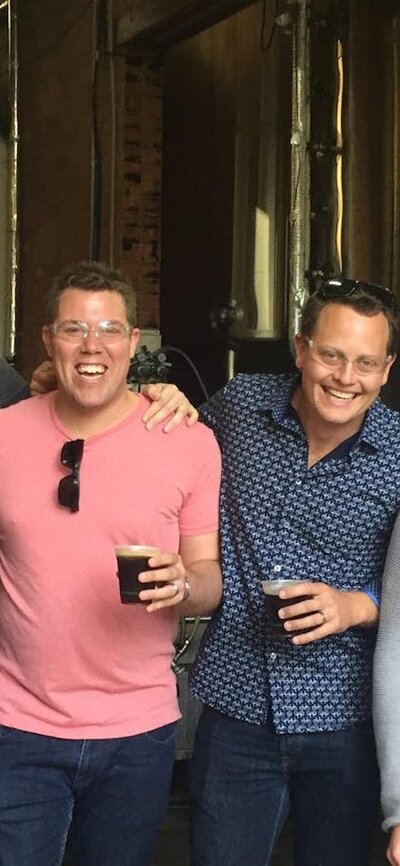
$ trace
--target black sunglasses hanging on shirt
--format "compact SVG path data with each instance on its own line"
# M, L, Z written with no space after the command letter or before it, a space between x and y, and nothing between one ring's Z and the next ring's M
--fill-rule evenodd
M58 487L58 503L62 506L69 508L72 513L79 511L80 484L79 477L79 473L83 455L84 441L82 438L65 442L61 450L60 459L62 464L71 470L71 474L64 477L60 480Z

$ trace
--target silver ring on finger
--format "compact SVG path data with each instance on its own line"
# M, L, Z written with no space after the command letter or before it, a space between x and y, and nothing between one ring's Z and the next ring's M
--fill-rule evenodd
M178 593L179 595L179 588L177 584L173 583L171 585L173 589L173 597L175 597Z

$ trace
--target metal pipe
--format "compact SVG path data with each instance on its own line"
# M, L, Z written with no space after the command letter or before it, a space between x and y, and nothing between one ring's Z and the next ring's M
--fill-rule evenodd
M393 198L392 209L392 243L389 285L394 286L398 285L400 270L400 256L399 249L400 227L400 188L399 165L400 143L400 63L399 58L400 36L400 18L394 18L392 24L393 28L392 51L392 71L393 79L392 92L393 106L392 145L393 173L392 194Z
M310 131L310 109L309 88L310 70L309 47L309 0L296 0L292 4L293 36L292 91L291 169L291 188L289 254L289 306L288 324L290 342L299 328L301 310L307 295L306 271L308 266L310 241L309 236L310 200L309 196L310 176L308 147Z
M338 85L335 109L335 134L336 138L334 180L334 186L336 198L336 218L334 231L335 233L335 260L338 264L336 269L339 274L343 271L343 215L344 211L343 188L343 99L344 81L343 58L343 45L341 40L337 40L335 46L337 75Z
M98 224L99 173L96 122L95 113L96 87L97 81L98 47L98 6L99 0L92 0L92 118L91 141L91 168L90 191L90 214L89 237L89 258L92 259L98 258L99 247Z
M10 277L9 282L5 345L5 353L7 357L14 357L16 349L16 329L17 301L19 266L19 231L18 208L19 156L18 92L18 0L9 0L8 7L8 51L9 73L10 108L9 163L9 257Z
M107 9L107 50L109 61L110 89L110 172L110 188L109 227L109 262L112 267L114 265L115 245L115 209L116 147L116 92L114 63L113 16L113 0L108 0Z

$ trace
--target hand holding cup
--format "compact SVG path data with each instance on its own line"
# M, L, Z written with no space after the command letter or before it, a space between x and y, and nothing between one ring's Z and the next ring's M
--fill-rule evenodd
M295 597L281 598L280 592L289 588L301 586L304 582L298 579L274 579L272 580L262 580L262 587L265 594L266 610L266 619L267 629L271 636L281 638L292 637L294 633L296 635L304 634L312 630L312 627L301 629L300 625L291 635L284 627L284 620L280 618L279 613L280 610L290 605L295 605L310 600L311 596L307 594L299 595ZM309 613L292 614L293 618L300 619Z
M147 604L147 611L152 612L161 608L176 605L183 601L185 596L186 580L186 572L180 554L164 552L157 548L146 545L120 545L115 547L118 567L117 573L119 581L121 603L126 604Z

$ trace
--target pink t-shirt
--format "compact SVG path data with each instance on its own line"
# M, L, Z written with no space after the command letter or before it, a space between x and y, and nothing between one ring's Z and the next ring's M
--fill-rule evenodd
M63 443L71 438L63 429L53 411L53 394L22 402L0 412L0 723L32 732L68 738L102 738L126 736L149 730L177 719L176 682L170 668L177 614L175 607L149 615L143 607L120 604L113 545L142 543L177 552L181 535L196 536L217 530L220 465L219 451L212 433L200 423L189 429L183 424L167 436L160 427L147 432L141 418L148 402L141 396L137 410L120 424L102 434L86 440L80 472L80 511L74 514L57 503L58 480L67 473L59 461Z

